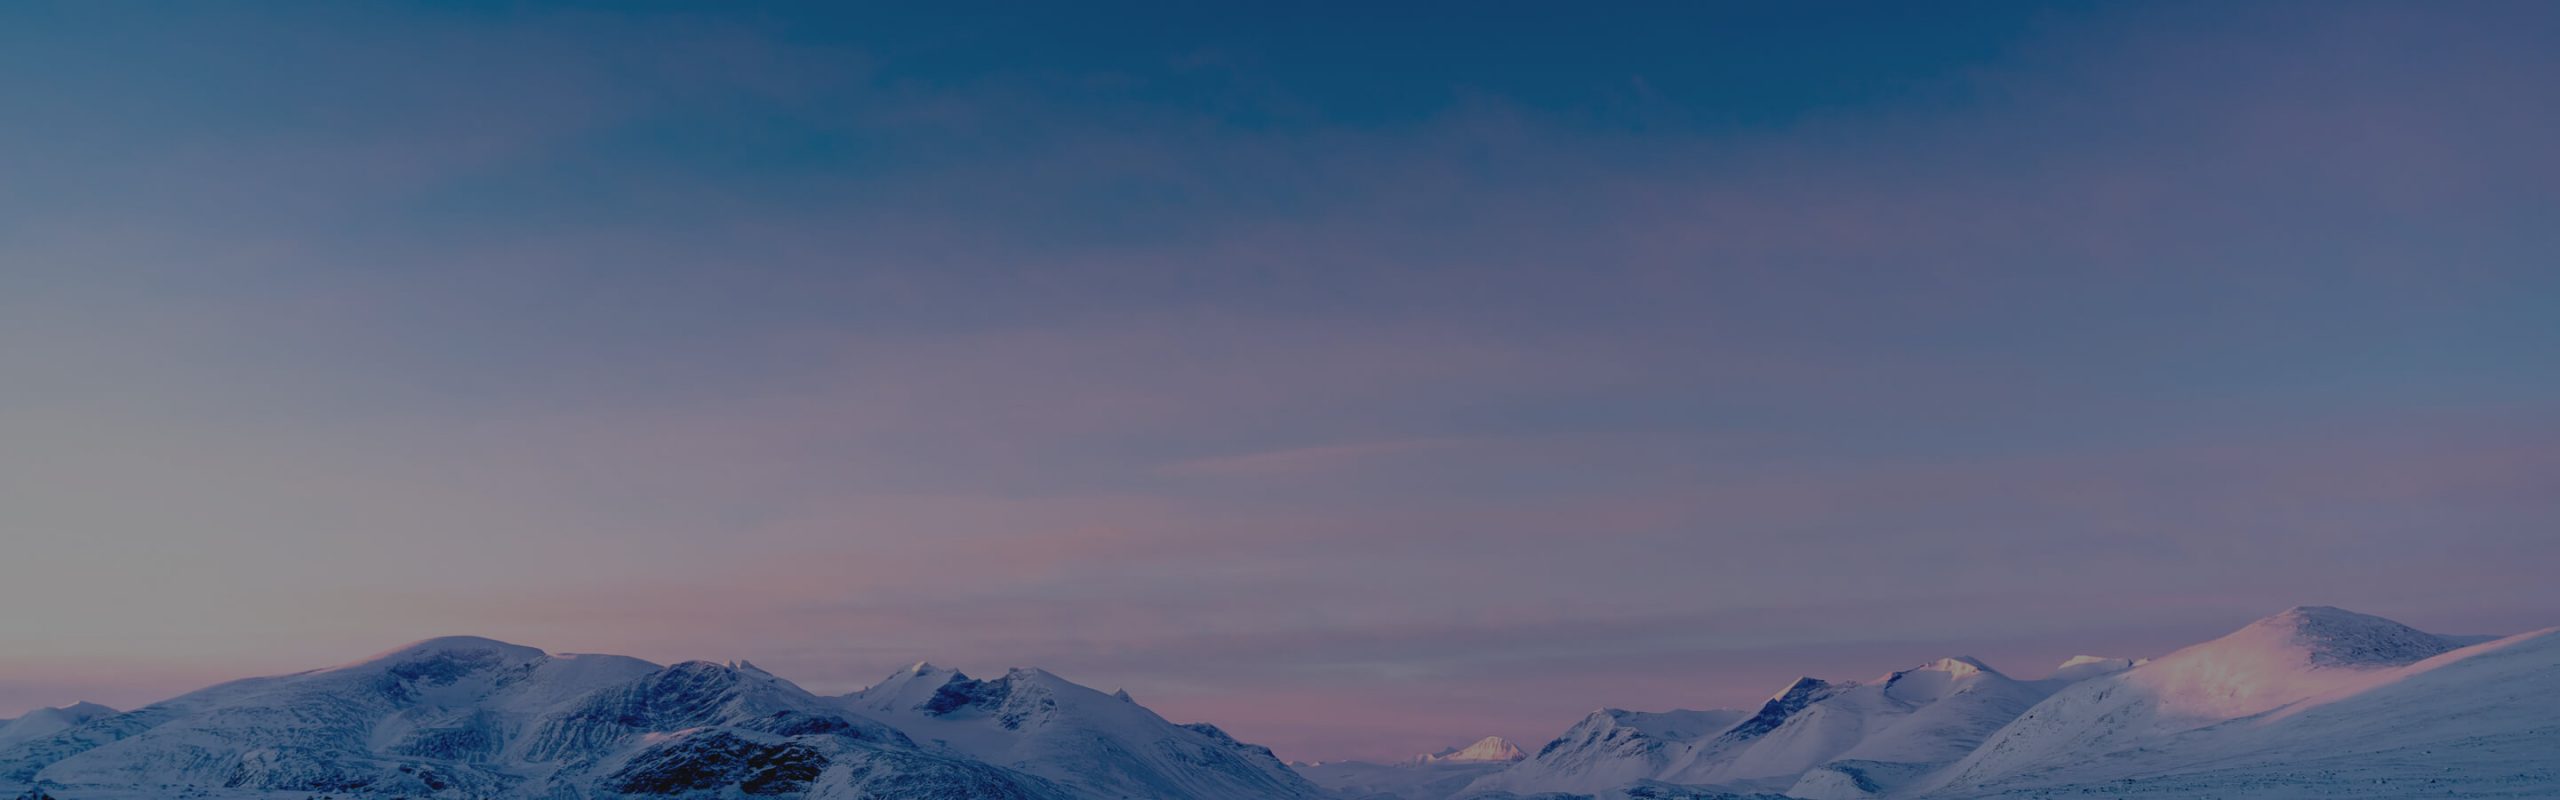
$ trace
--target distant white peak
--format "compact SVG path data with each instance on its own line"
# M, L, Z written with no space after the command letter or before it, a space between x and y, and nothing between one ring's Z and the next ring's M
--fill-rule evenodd
M1978 659L1968 656L1958 656L1933 662L1931 669L1949 672L1960 676L1994 671Z
M1427 763L1501 763L1518 761L1526 758L1526 752L1497 736L1488 736L1462 748L1456 748L1429 755L1421 756L1417 760Z
M1135 703L1134 698L1124 689L1115 690L1112 696L1115 699L1127 703Z
M1962 679L1984 674L1998 674L1997 671L1977 659L1967 656L1959 656L1940 659L1888 676L1888 679L1899 678L1914 673L1933 672L1946 674L1952 679Z

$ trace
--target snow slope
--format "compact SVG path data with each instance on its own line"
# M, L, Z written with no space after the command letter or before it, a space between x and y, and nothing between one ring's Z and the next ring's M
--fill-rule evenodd
M1891 791L1917 776L1964 757L1985 738L2054 691L2048 684L2015 681L1971 659L1948 659L1845 690L1794 719L1719 772L1710 774L1711 782L1794 776L1787 793L1817 800L1868 797ZM1798 726L1813 731L1800 741L1788 742L1780 737Z
M2302 606L2152 661L2075 657L2046 680L2016 681L1972 659L1946 658L1858 683L1799 679L1752 711L1595 712L1524 760L1497 738L1391 765L1309 765L1297 771L1207 725L1173 725L1123 694L1105 695L1038 670L1017 669L990 681L920 664L856 694L825 699L744 662L658 665L618 656L564 655L469 636L429 640L339 667L227 683L123 713L91 705L33 712L0 728L0 798L35 788L59 800L302 800L309 797L522 800L825 798L832 800L1307 800L1374 797L1420 800L1580 797L1653 800L1787 796L1809 800L2027 797L2244 798L2560 798L2560 628L2495 639L2439 636L2341 609Z
M2148 661L2148 659L2112 658L2078 654L2059 665L2047 681L2064 685L2123 672Z
M550 655L538 650L484 639L460 637L425 641L342 667L224 684L124 714L109 716L0 750L0 794L37 784L57 798L160 796L214 792L226 797L532 798L822 796L846 798L1072 800L1082 797L1037 777L924 749L891 727L853 715L751 665L692 662L665 667L616 656Z
M1454 747L1392 763L1348 761L1289 765L1293 770L1322 788L1350 798L1391 798L1395 800L1442 800L1458 793L1475 780L1526 758L1527 754L1501 737L1486 737L1463 747Z
M1452 748L1435 753L1418 756L1412 760L1418 763L1444 763L1453 764L1476 763L1509 763L1525 759L1527 754L1515 745L1497 736L1487 736L1461 748Z
M1546 792L1597 792L1653 778L1668 770L1676 761L1688 755L1695 741L1748 720L1745 712L1727 709L1700 711L1639 712L1605 708L1596 710L1525 760L1502 771L1483 777L1466 788L1469 793L1505 792L1527 794Z
M1122 694L1107 695L1038 669L1015 669L998 678L980 681L956 671L920 663L864 690L839 698L840 706L892 725L926 746L1040 776L1101 796L1171 800L1235 798L1319 798L1326 792L1289 769L1267 749L1238 742L1211 725L1174 725Z
M2385 619L2324 607L2301 606L2114 676L2077 684L2030 710L1926 785L1933 796L1970 797L2015 792L2034 794L2103 786L2110 794L2164 796L2215 794L2261 797L2550 796L2560 792L2560 633L2546 630L2459 648L2469 637L2437 637Z
M1034 800L1060 800L1080 796L1033 776L919 747L905 735L880 722L845 713L836 704L746 663L686 662L581 696L541 717L517 752L528 765L556 765L550 779L529 796L726 797L736 793L755 795Z
M1671 712L1695 716L1689 725L1629 725L1625 720L1667 716L1608 711L1595 713L1523 764L1477 781L1470 791L1593 793L1647 780L1677 786L1718 787L1734 791L1785 791L1809 798L1871 797L1888 791L1963 756L1987 736L2050 693L2059 683L2016 681L1971 658L1947 658L1862 682L1830 682L1804 677L1774 695L1754 712Z
M1504 768L1509 762L1427 762L1407 761L1385 764L1370 762L1343 761L1293 765L1293 769L1313 783L1342 797L1358 800L1444 800L1458 794L1479 778Z
M93 703L81 702L70 706L55 708L40 708L0 725L0 749L23 742L46 737L100 718L119 713L109 707Z
M349 665L292 675L224 684L0 751L0 778L33 778L68 784L128 785L179 784L274 790L343 790L372 786L426 794L445 786L460 791L496 791L512 783L509 775L481 766L545 705L652 667L637 660L579 656L551 657L541 651L484 639L457 637L422 642Z

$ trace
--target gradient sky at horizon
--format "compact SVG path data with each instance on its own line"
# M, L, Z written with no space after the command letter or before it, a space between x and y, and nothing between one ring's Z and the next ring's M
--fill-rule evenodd
M1854 679L1960 652L2029 677L2078 652L2150 656L2295 604L2334 604L2448 632L2511 632L2560 622L2560 64L2560 6L2538 3L1377 4L972 6L929 11L818 4L18 2L0 6L0 677L0 715L87 698L126 707L220 680L334 664L408 640L458 633L661 660L746 658L819 691L847 691L921 658L976 672L1034 664L1305 759L1400 756L1498 734L1534 747L1591 708L1745 705L1803 673Z

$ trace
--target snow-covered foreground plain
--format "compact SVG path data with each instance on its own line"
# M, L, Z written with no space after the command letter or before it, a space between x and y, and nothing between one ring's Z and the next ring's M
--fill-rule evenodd
M1532 798L2336 798L2560 798L2560 628L2489 640L2439 636L2335 608L2301 607L2151 661L2077 657L2044 680L2016 680L1974 659L1948 658L1861 681L1797 680L1754 709L1596 712L1532 753L1493 738L1395 763L1287 764L1206 724L1174 725L1123 694L1105 694L1029 668L982 680L922 663L845 697L820 697L746 663L657 665L618 656L563 655L467 636L423 642L340 667L224 684L124 713L89 704L37 711L0 724L0 794L65 800L355 798L814 798L898 800L1212 800Z

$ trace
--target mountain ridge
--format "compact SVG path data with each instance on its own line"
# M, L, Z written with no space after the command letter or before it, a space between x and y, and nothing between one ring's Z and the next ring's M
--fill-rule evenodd
M2155 659L2073 656L2044 679L2018 680L1971 656L1945 656L1858 681L1799 677L1751 709L1641 711L1599 708L1532 753L1493 736L1393 763L1289 764L1207 722L1173 724L1121 691L1105 693L1034 667L983 679L921 661L855 693L822 697L746 661L657 663L621 656L559 653L469 635L427 639L326 668L230 681L123 712L89 703L34 711L0 724L0 797L23 791L64 800L118 800L185 795L231 800L297 800L317 794L359 799L494 800L873 798L880 800L1498 800L1502 798L1898 800L2052 796L2094 790L2129 797L2533 797L2559 790L2560 729L2560 627L2503 637L2445 636L2331 606L2296 606Z
M556 654L483 637L425 639L332 667L223 683L0 748L0 797L26 790L59 798L154 796L173 791L219 791L243 797L555 798L855 797L934 799L1097 800L1130 795L1079 775L1017 769L922 743L898 729L742 661L688 661L664 666L618 655ZM1120 743L1123 749L1202 756L1192 761L1156 759L1151 798L1225 798L1216 778L1192 774L1267 759L1258 794L1275 798L1315 797L1317 793L1262 749L1235 741L1212 726L1163 725ZM1085 695L1162 722L1132 702L1100 694L1035 669L1002 678L1015 697Z

